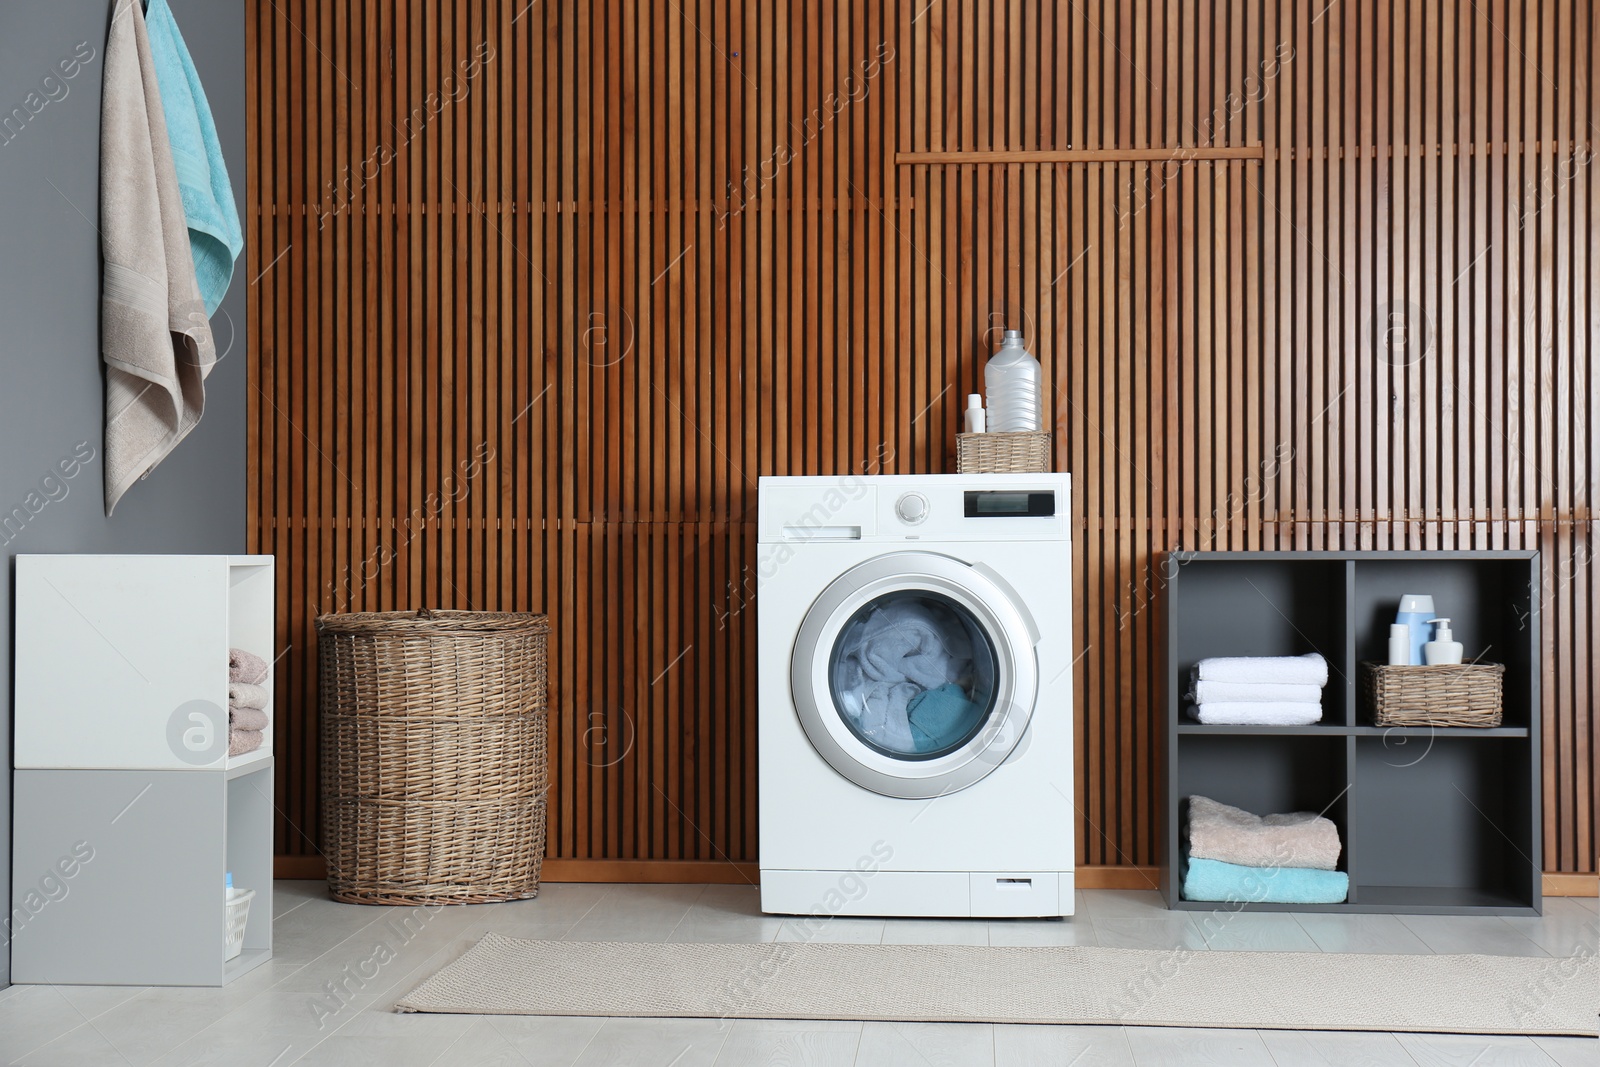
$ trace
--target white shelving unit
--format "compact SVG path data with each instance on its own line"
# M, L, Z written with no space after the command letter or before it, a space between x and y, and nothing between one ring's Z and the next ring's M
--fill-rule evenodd
M13 900L12 972L17 983L181 985L220 985L271 958L274 738L269 724L261 749L238 758L227 757L227 668L229 648L242 648L273 662L274 560L269 556L137 556L25 555L16 558ZM236 887L255 890L241 956L224 961L224 880L231 870Z

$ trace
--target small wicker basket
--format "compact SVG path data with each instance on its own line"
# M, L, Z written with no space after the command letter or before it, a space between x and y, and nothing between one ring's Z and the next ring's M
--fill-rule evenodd
M547 772L546 673L547 620L544 615L455 611L330 614L318 617L323 829L330 896L348 903L395 905L486 903L536 897L545 845Z
M1361 665L1363 691L1375 725L1382 727L1426 726L1493 728L1501 725L1503 718L1503 685L1504 665L1484 663L1437 666L1393 666L1364 661Z
M957 473L1047 473L1050 469L1051 433L1046 431L1008 433L958 433L957 438Z

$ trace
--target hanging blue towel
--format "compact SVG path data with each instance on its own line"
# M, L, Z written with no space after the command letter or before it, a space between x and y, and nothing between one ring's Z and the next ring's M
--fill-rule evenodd
M1183 898L1187 900L1227 902L1245 901L1304 904L1341 903L1348 896L1349 878L1345 872L1306 868L1244 866L1213 860L1190 858L1183 882Z
M235 261L245 245L233 193L209 104L187 48L166 0L148 0L146 19L150 51L154 63L172 155L188 229L193 262L206 316L211 317L228 289Z
M914 747L917 752L932 752L957 744L969 731L981 710L968 699L962 688L951 682L915 695L907 704L907 713Z

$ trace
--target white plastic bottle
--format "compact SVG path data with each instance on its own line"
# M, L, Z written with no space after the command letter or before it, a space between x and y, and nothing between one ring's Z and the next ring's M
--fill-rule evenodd
M1391 624L1388 646L1388 664L1393 666L1410 665L1411 642L1410 635L1410 627L1405 624L1397 623Z
M982 397L978 394L967 394L967 406L964 413L964 433L986 433L986 415L982 403Z
M1024 348L1021 331L1006 330L1000 347L985 365L985 383L988 433L1033 432L1042 430L1042 371L1039 361Z

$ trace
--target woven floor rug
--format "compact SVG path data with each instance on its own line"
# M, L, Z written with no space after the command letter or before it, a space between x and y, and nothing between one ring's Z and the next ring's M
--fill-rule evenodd
M819 943L695 944L531 941L491 934L397 1002L397 1010L414 1012L584 1016L945 1021L1531 1034L1595 1035L1600 963L1593 955L1561 959L1465 955L1379 955L1049 947L870 945Z

